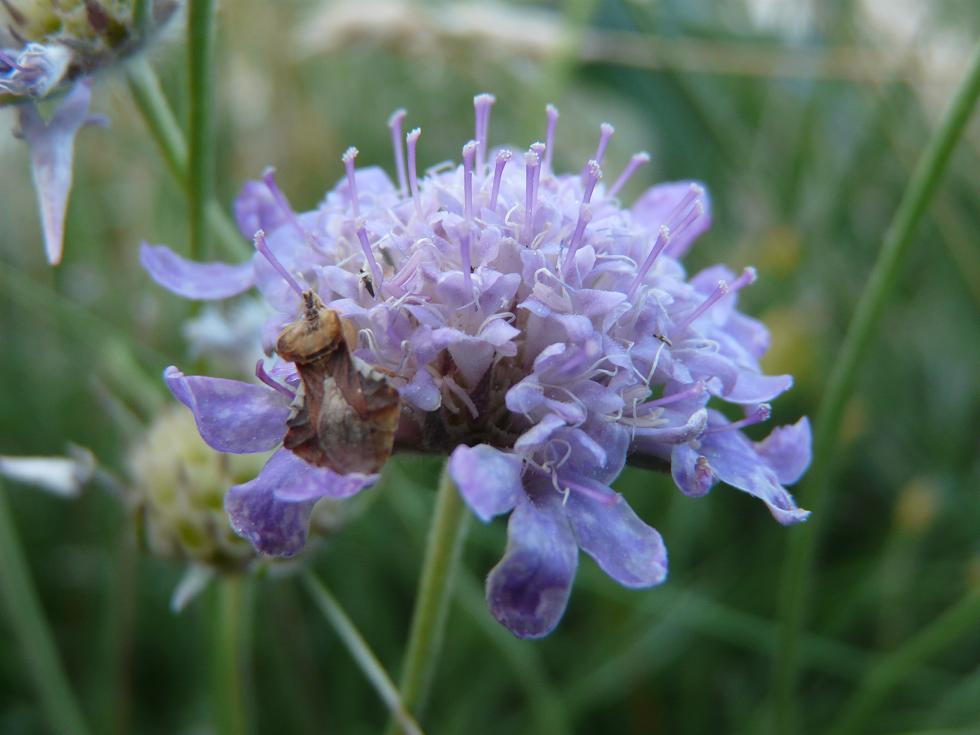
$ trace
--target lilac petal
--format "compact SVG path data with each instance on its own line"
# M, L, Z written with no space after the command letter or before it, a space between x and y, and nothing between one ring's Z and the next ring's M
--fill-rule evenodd
M545 636L555 628L565 610L577 567L577 544L562 507L560 495L545 488L537 497L522 497L509 519L507 551L487 577L486 594L491 612L498 621L519 638L537 638Z
M341 475L308 464L286 449L280 449L268 461L257 478L231 488L225 498L225 508L234 531L249 541L262 553L279 556L292 556L301 551L305 545L310 515L317 501L322 497L345 498L357 493L374 480L377 476Z
M435 411L441 404L441 393L430 372L424 368L419 368L411 381L399 390L400 396L411 404L423 411Z
M140 248L140 263L155 282L174 293L189 299L212 300L223 299L240 294L254 285L255 279L252 261L234 265L217 262L203 263L188 260L178 255L166 246L143 243Z
M472 447L459 445L449 458L449 471L461 494L475 514L485 522L514 508L523 494L523 487L521 479L521 459L516 455L503 452L485 444Z
M242 187L234 203L234 212L236 223L242 235L251 240L259 229L264 230L267 234L272 232L280 226L289 222L288 215L276 200L266 183L259 180L248 180Z
M713 393L719 393L727 398L728 394L733 392L739 376L739 371L730 359L720 354L702 349L675 349L672 356L690 371L690 375L694 378L706 382ZM678 382L693 382L693 380L684 380Z
M72 185L74 144L78 131L86 124L91 93L91 81L84 81L76 84L61 101L48 123L44 122L35 106L31 103L21 105L19 117L20 133L29 145L33 176L41 218L47 257L50 264L57 265L62 257L65 220L69 193Z
M757 404L769 402L794 385L792 375L767 376L746 370L741 370L738 374L734 387L722 396L726 401L741 404Z
M185 376L177 367L171 366L164 371L164 378L173 395L193 412L200 433L205 442L218 451L240 454L268 451L281 442L285 432L285 423L289 413L288 401L282 394L268 387L231 380L201 376Z
M573 492L569 495L566 505L566 513L577 538L579 546L591 556L607 574L624 586L631 587L646 587L659 584L667 578L667 552L660 534L641 520L621 496L614 504L606 504Z
M776 474L780 484L793 484L798 481L811 462L811 428L807 417L803 417L795 424L775 428L765 440L755 444L755 450Z
M674 482L683 493L691 497L700 497L708 493L717 481L717 478L706 458L685 443L674 447L671 452L670 459L671 472Z
M777 521L785 525L802 522L810 515L809 511L798 508L790 493L783 488L776 473L756 451L751 442L739 431L728 429L705 434L701 442L700 452L706 459L712 470L722 482L742 490L764 501ZM712 411L711 422L714 427L727 425L727 419Z

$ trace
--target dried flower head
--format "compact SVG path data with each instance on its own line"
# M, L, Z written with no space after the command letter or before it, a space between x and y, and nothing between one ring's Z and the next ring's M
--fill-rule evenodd
M721 480L762 500L781 524L807 518L783 486L797 481L810 460L808 421L776 429L760 444L747 439L741 429L769 418L769 402L792 385L791 376L763 376L758 362L770 339L764 325L736 311L737 293L756 280L752 268L737 274L719 265L688 278L679 260L710 223L710 200L700 183L680 182L657 185L625 209L616 195L649 156L639 152L606 189L602 161L615 130L602 124L595 153L580 171L558 175L551 167L559 111L549 105L544 140L523 152L488 148L492 95L475 98L475 137L462 148L462 164L417 173L418 128L402 137L403 110L390 118L397 184L378 168L355 169L356 149L344 154L346 174L314 211L296 214L269 173L244 188L235 207L240 227L258 246L254 259L239 265L189 263L163 246L143 245L142 262L156 282L191 299L221 299L256 286L279 313L267 324L266 348L280 352L256 367L257 384L184 374L171 366L164 375L174 395L192 410L204 440L221 451L249 453L273 450L302 426L308 441L352 440L351 420L371 424L369 396L387 386L397 392L400 409L396 431L387 447L366 433L384 455L397 448L448 454L450 473L470 508L483 520L510 513L508 551L487 578L487 601L498 620L522 638L546 635L564 612L581 548L615 579L630 588L656 585L666 579L667 559L662 539L610 486L631 456L668 468L682 493L699 497ZM290 555L302 548L310 511L321 497L350 497L375 481L376 466L345 469L344 462L279 447L257 478L231 488L224 503L235 529L267 554ZM736 421L707 404L712 399L742 412Z

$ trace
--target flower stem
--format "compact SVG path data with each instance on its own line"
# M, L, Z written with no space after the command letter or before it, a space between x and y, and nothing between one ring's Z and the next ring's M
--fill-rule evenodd
M443 470L439 485L433 517L429 530L424 561L418 587L406 654L403 664L399 690L405 707L417 717L423 708L429 683L439 657L448 611L454 574L460 558L467 517L465 507L457 489L449 474L448 465ZM397 722L391 721L387 729L389 735L399 732Z
M53 732L84 735L88 730L60 660L51 631L48 626L36 591L31 580L25 557L10 514L4 488L0 485L0 589L13 632L20 642L25 663L41 698L45 715Z
M188 179L187 194L190 230L190 257L195 260L202 260L208 253L206 206L212 197L214 174L212 100L214 89L214 40L215 0L190 0L187 18L188 38L189 91L190 103Z
M312 572L306 571L302 577L303 583L323 614L331 624L354 659L386 705L401 731L412 735L422 735L422 731L403 703L399 692L376 656L359 631L327 588Z
M837 721L830 731L833 735L850 735L866 731L866 720L885 699L890 692L927 659L955 642L962 633L975 630L977 621L980 617L980 588L974 588L927 626L892 653L884 657L864 678Z
M211 669L216 726L219 735L241 735L248 732L246 713L245 683L249 625L247 621L250 611L250 600L244 589L248 582L240 576L229 575L220 578L217 587L217 597L213 606L214 613L211 640L213 645Z
M128 65L127 78L130 92L171 173L183 190L188 191L188 161L187 146L175 116L162 90L157 76L152 67L143 57L137 57ZM211 198L206 205L207 222L225 254L231 257L247 257L252 252L224 211L216 201Z
M878 322L894 289L917 227L940 181L955 145L970 118L980 92L980 47L979 43L973 53L967 74L961 82L938 128L929 141L917 164L891 224L887 230L882 248L857 305L838 358L830 375L817 414L812 467L799 496L802 505L814 511L809 523L793 531L783 572L780 616L782 624L773 680L773 731L780 733L795 731L794 697L796 690L798 647L807 599L810 568L819 532L828 514L832 460L845 407L853 390L858 370L867 354Z

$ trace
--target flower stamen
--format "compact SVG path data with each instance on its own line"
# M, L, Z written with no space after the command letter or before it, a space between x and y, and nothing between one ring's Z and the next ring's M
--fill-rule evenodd
M359 152L357 148L352 146L347 149L342 156L341 159L345 167L348 184L348 193L351 203L353 213L355 220L360 218L357 188L355 174L355 161Z
M524 159L526 175L525 190L525 228L522 242L525 246L529 245L532 239L534 210L536 195L536 180L540 170L540 157L534 150L530 150L524 154Z
M728 431L740 429L749 426L767 421L771 416L771 405L767 403L763 403L756 406L750 414L743 419L721 426L716 426L710 427L704 431L704 434L718 433Z
M472 182L473 176L474 155L478 154L479 146L476 141L470 141L462 148L464 176L464 202L465 230L460 239L461 262L464 284L469 296L473 297L471 254L470 249L470 233L472 228L473 208Z
M388 126L391 132L392 145L393 149L400 194L404 195L407 190L406 170L403 152L402 131L402 123L407 114L405 108L400 108L391 115L388 122Z
M484 93L474 96L475 120L476 158L476 169L482 177L488 142L489 125L491 109L497 99L491 94Z
M650 161L651 157L649 153L645 152L640 152L633 155L624 170L610 189L607 194L608 197L614 197L630 179L637 169Z
M562 270L562 276L566 277L572 264L574 263L574 257L582 242L585 229L592 217L591 205L583 202L579 208L579 213L575 228L571 237Z
M609 123L605 122L600 125L600 135L596 151L593 158L597 163L601 164L609 143L615 131L614 126Z
M304 291L290 273L272 252L267 243L264 231L260 229L255 233L253 242L257 251L262 254L274 269L279 273L294 292L298 295L302 297Z
M699 306L694 309L690 315L686 317L678 323L676 328L678 331L683 330L690 326L694 321L710 309L713 305L730 292L730 287L726 281L720 280L715 288L712 292Z
M507 163L512 157L512 153L508 150L502 150L497 153L494 173L490 196L488 203L488 207L491 211L495 210L497 202L503 171Z
M421 218L422 212L417 176L416 159L416 149L418 141L421 135L421 128L415 128L406 135L408 167L408 174L410 189L417 215Z
M634 297L636 290L646 277L656 260L670 242L671 238L671 230L665 225L660 227L658 235L653 247L644 260L628 290L627 295L631 301Z
M590 203L595 188L598 182L602 177L602 170L599 162L596 158L587 162L583 175L583 203Z
M559 118L559 111L554 105L549 103L546 107L547 124L545 142L545 151L543 164L547 169L551 170L555 136L557 122Z

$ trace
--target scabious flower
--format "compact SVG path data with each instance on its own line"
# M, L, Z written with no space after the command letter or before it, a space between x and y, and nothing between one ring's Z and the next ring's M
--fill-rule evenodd
M766 327L736 310L737 293L756 279L752 268L736 274L719 265L688 278L679 260L710 223L710 200L700 183L678 182L657 185L625 209L617 195L648 154L638 153L608 189L602 183L602 162L614 130L601 125L597 150L581 171L557 175L552 167L558 111L548 106L545 140L523 153L487 148L492 95L475 97L476 137L462 148L462 162L417 173L418 128L402 138L403 110L390 119L397 183L378 168L355 169L356 149L345 153L346 174L313 212L294 213L270 172L245 186L235 206L240 228L258 244L254 259L238 265L188 262L164 246L142 246L142 263L157 283L191 299L224 299L256 286L276 311L265 331L269 359L256 366L257 384L184 374L173 366L164 375L175 396L193 411L203 439L220 451L250 453L277 449L256 479L231 487L224 501L234 528L266 554L290 555L302 549L309 513L320 497L350 497L375 481L375 466L358 473L309 463L281 445L287 428L309 420L305 368L271 353L283 327L302 331L296 314L337 314L344 327L353 366L396 389L402 406L393 447L449 454L448 470L469 507L484 521L509 512L507 551L487 579L487 600L494 616L519 637L539 637L551 632L564 612L581 548L611 577L630 588L657 585L667 576L667 556L660 534L638 517L611 485L631 456L667 468L682 493L699 497L721 480L762 500L780 523L790 524L807 518L783 486L797 481L810 461L810 430L806 419L774 430L762 443L749 440L741 429L769 418L769 402L792 385L791 376L763 376L758 362L769 342ZM319 430L330 431L338 419L323 411ZM742 411L735 421L708 403Z
M63 249L64 225L71 186L75 136L87 124L106 124L104 119L87 113L91 97L91 75L136 52L166 23L178 7L176 0L164 0L147 4L152 10L143 19L136 16L136 3L131 0L115 0L110 3L88 0L73 2L50 0L2 0L9 20L0 31L0 106L13 104L18 106L18 127L14 133L30 145L32 172L40 211L47 258L53 266L60 262ZM46 122L35 103L56 96L58 103Z

